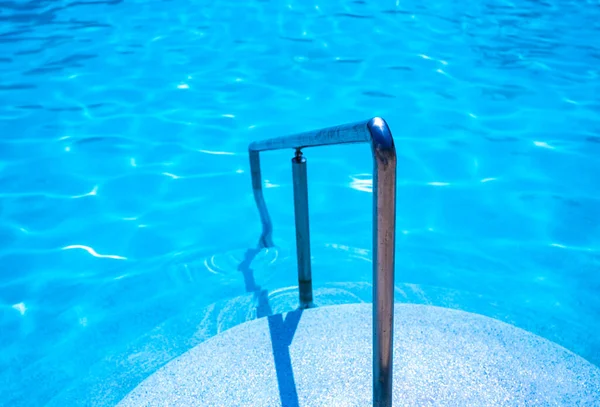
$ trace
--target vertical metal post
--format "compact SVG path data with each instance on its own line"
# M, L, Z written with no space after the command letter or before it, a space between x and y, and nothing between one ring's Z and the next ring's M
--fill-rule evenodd
M388 127L381 119L374 119L368 124L374 141L373 146L374 163L373 180L373 406L378 407L392 407L393 385L393 334L394 306L395 243L396 199L396 155L392 137Z
M308 199L307 176L306 159L304 158L300 149L297 149L295 156L292 160L293 187L295 216L298 274L300 308L309 308L313 306L313 298L311 268L310 238L309 223Z

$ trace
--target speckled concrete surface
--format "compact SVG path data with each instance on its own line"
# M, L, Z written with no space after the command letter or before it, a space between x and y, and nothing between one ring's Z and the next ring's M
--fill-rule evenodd
M275 406L294 407L325 406L336 407L371 405L371 304L358 304L325 307L264 318L237 326L199 345L150 376L119 403L119 407L148 406ZM395 308L394 379L394 406L600 406L600 369L560 346L510 325L480 315L430 306L399 304Z

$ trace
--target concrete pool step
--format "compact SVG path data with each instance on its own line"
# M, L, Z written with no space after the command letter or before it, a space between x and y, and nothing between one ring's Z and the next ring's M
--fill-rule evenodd
M336 406L370 406L372 401L371 386L372 349L371 304L355 304L324 307L275 315L248 322L230 329L202 343L168 364L146 379L119 403L120 407L147 406ZM574 406L600 406L600 369L557 344L500 321L472 313L425 305L397 304L395 308L394 361L394 406Z

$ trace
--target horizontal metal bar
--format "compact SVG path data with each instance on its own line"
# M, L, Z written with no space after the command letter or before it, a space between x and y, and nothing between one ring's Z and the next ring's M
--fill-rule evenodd
M368 142L371 137L368 128L368 122L364 122L353 123L324 129L297 134L284 137L274 138L251 143L249 147L249 151L262 151L292 148L293 149L336 144Z
M390 129L382 118L376 117L371 120L297 134L290 136L270 139L252 143L249 147L249 154L253 189L256 203L260 214L263 229L259 243L262 247L273 247L272 234L272 226L262 190L262 182L260 166L260 151L286 149L300 149L308 147L348 143L370 142L374 161L373 180L373 406L378 407L392 407L393 359L393 318L395 258L396 166L396 153L393 139Z

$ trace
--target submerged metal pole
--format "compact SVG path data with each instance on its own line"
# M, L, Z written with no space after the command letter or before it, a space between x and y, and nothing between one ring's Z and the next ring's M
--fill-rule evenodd
M313 299L311 267L310 238L309 223L308 200L307 175L306 160L302 155L301 149L297 149L295 156L292 160L292 169L296 234L297 258L299 291L300 307L301 309L313 307Z

